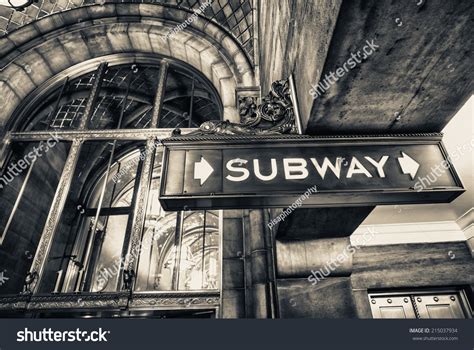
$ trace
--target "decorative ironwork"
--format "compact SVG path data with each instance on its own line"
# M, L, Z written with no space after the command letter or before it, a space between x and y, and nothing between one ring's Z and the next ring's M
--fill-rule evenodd
M166 129L140 129L100 130L82 130L60 131L55 132L55 136L62 141L73 141L78 138L85 140L83 141L92 140L146 140L150 138L157 138L161 139L166 138L172 135L173 129L170 128ZM51 136L51 132L28 132L10 133L10 141L39 141L46 140Z
M69 76L64 79L61 87L47 88L42 100L24 104L21 109L21 118L12 118L12 125L7 128L24 132L91 130L105 130L153 128L197 127L203 122L222 115L222 106L218 95L211 83L197 73L188 72L177 64L168 69L169 64L168 60L160 60L159 65L155 62L147 63L125 63L105 67L105 63L101 64L98 69L75 78ZM54 99L56 101L53 109L51 104ZM193 113L189 116L191 104Z
M129 246L129 253L127 256L127 261L125 262L126 270L130 271L134 271L137 269L138 261L136 254L140 251L142 236L142 232L145 221L146 211L147 210L146 205L149 193L148 186L151 180L153 171L152 166L154 158L154 150L156 147L155 138L147 140L144 164L143 165L143 170L137 192L136 206L134 216L133 226Z
M176 134L176 129L174 136L163 140L162 143L166 145L168 143L178 143L196 141L242 142L244 143L250 140L257 142L261 141L264 142L275 142L286 141L302 142L307 141L311 142L318 141L337 142L345 140L350 140L359 139L365 141L369 140L374 141L386 141L390 139L396 140L397 142L403 139L409 139L426 138L427 140L441 141L443 134L438 133L397 134L357 135L323 135L317 136L293 134L289 135L278 134L276 135L226 135L198 134L200 135L190 133L183 135Z
M241 122L245 124L246 123L256 115L258 110L257 101L257 97L251 96L240 96L238 101L239 105L239 114L241 118Z
M29 273L41 275L42 272L47 259L57 225L58 225L62 209L66 200L71 183L74 169L80 152L82 140L80 139L76 139L72 143L67 160L64 166L60 182L59 182L52 206L49 214L34 258ZM38 277L30 283L30 290L35 291L38 284Z
M261 104L257 106L252 97L245 97L240 100L240 114L243 119L243 123L234 123L227 121L208 121L202 124L197 131L193 132L187 135L274 135L296 133L296 124L293 103L291 99L290 89L288 80L280 80L273 83L269 94L263 99ZM177 136L181 135L181 131L177 129L173 132L173 136Z
M38 277L38 273L35 271L31 272L28 272L25 278L23 291L22 294L32 294L32 289L31 287L32 285Z
M134 270L124 270L123 273L123 288L124 290L128 290L132 288L133 282L135 278L135 274Z

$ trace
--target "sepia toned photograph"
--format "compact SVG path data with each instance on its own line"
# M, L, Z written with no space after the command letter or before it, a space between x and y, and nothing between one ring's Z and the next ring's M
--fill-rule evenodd
M473 77L474 2L467 0L129 0L0 0L0 320L11 320L11 349L22 343L80 342L81 320L106 320L220 319L271 320L365 320L386 326L380 319L409 320L421 323L399 323L406 341L417 349L455 349L464 344L474 313L474 100ZM41 327L58 319L79 324L77 334L68 334ZM107 343L104 327L82 339ZM436 318L438 326L415 326ZM120 331L110 328L108 337L118 339ZM131 324L127 332L142 332ZM347 326L332 324L343 332Z

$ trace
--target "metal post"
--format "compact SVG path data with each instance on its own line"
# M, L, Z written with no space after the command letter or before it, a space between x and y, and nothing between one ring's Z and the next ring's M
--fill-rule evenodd
M182 211L177 213L177 223L175 233L175 262L173 270L172 287L173 290L179 290L179 277L180 273L179 269L181 260L182 248L182 238L184 226L184 216L186 212Z
M294 115L297 132L299 134L303 134L303 130L300 112L299 111L298 99L297 98L296 89L293 75L290 75L288 81L289 79L290 89L290 98L292 102L293 106Z
M20 203L27 185L28 185L29 179L30 177L36 160L34 160L31 164L26 175L13 207L6 225L5 226L3 233L0 237L0 245L2 244L5 237L9 229L15 215Z
M34 280L30 285L30 290L34 293L38 292L40 283L57 227L60 220L65 203L69 193L74 172L75 167L77 163L82 145L82 139L77 139L73 141L59 182L57 188L47 220L30 269L30 273L33 275L37 274L38 278Z
M204 279L205 273L204 275L205 265L205 256L206 238L206 234L207 216L207 212L205 209L204 214L203 231L203 235L202 254L202 264L201 269L202 274L201 279L202 279L201 284L201 288L204 289Z
M130 236L129 253L126 258L125 264L124 265L128 271L136 271L138 263L138 257L140 250L143 230L145 222L149 191L149 189L151 182L153 170L153 164L155 156L155 149L156 147L154 138L147 140L145 155L145 159L143 163L143 169L137 192L136 204L134 210L134 217L132 225L132 231ZM134 282L129 286L133 291Z

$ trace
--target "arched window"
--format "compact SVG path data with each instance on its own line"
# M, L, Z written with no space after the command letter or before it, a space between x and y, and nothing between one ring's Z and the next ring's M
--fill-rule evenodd
M12 143L4 172L24 158L33 147L55 138L48 153L40 152L31 166L0 190L0 205L8 210L0 212L0 262L14 266L5 248L16 244L25 250L26 261L14 268L15 280L8 292L17 292L32 287L36 293L113 292L132 288L136 291L182 291L219 289L220 263L219 257L220 213L216 211L191 212L166 212L161 208L158 196L160 183L162 150L159 141L175 128L196 128L203 122L222 118L222 104L212 84L195 70L174 61L123 56L112 57L107 63L86 64L54 79L43 86L17 110L9 126L12 131ZM33 282L22 287L29 269ZM35 206L36 196L44 190L44 195ZM24 244L14 243L18 238L29 240ZM27 220L30 214L36 219Z
M118 129L134 129L149 128L156 96L161 65L149 63L134 63L133 61L106 67L100 78L99 91L91 98L91 91L97 79L97 70L68 76L57 82L44 93L31 99L31 103L21 108L20 116L14 118L16 131L76 130L80 127L89 99L94 98L93 109L88 117L85 126L91 130ZM165 92L162 101L162 109L158 127L163 128L194 128L206 121L219 119L222 114L222 106L216 90L204 77L188 68L175 64L167 68Z

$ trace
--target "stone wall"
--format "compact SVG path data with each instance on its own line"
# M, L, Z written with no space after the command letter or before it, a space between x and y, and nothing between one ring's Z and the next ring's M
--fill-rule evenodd
M326 57L336 23L338 14L342 1L338 0L296 1L284 0L286 1L263 1L260 8L259 19L260 57L261 81L262 91L269 91L272 81L286 78L290 75L294 74L303 127L306 128L313 103L313 99L309 93L312 84L317 84L324 67Z
M368 296L368 292L375 290L398 290L403 289L412 290L417 288L456 287L465 288L472 306L474 299L471 291L474 286L474 261L465 242L418 244L405 244L374 246L363 246L333 272L314 283L307 280L312 271L325 271L326 262L332 260L336 250L343 251L349 244L348 238L328 240L323 244L318 239L320 248L306 250L301 254L288 254L288 250L299 250L306 245L310 247L318 244L316 240L312 242L299 242L289 249L286 242L277 242L278 278L278 294L281 318L372 318ZM292 271L292 277L289 276L288 270Z

